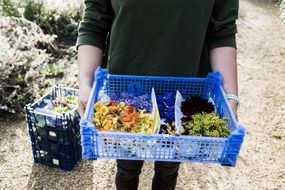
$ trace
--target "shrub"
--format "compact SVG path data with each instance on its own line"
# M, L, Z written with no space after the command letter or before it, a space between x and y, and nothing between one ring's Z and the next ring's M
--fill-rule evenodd
M16 17L20 16L19 10L20 6L21 8L22 0L20 1L4 0L0 0L0 13L3 12L1 13L5 16L12 16Z
M40 0L0 0L0 8L2 11L4 16L10 16L19 17L23 15L25 18L36 23L36 24L40 26L45 34L54 34L60 37L74 36L74 39L77 35L77 30L78 24L81 19L82 14L83 10L83 5L81 1L77 0L69 0L64 3L60 1L54 1L48 0L44 1Z
M10 17L0 17L0 23L2 23L0 30L0 45L1 43L0 60L0 112L11 113L22 113L25 105L32 102L36 98L42 95L46 88L50 87L57 83L62 83L68 86L75 87L76 83L76 73L77 65L73 64L76 60L74 47L66 50L61 50L54 44L54 36L44 34L41 29L34 23L22 18Z
M33 0L28 0L26 6L25 5L24 17L31 21L32 21L38 24L42 29L44 33L49 34L55 34L60 37L71 36L69 35L75 36L77 35L77 31L78 23L81 17L80 9L74 10L70 10L65 12L57 9L52 9L44 8L44 4L41 2L36 2Z
M53 43L54 39L52 36L44 35L39 27L35 24L24 19L12 17L0 17L0 22L3 24L0 31L0 45L1 43L0 60L0 90L1 94L0 99L0 110L3 111L13 113L17 111L22 111L25 104L32 101L40 88L44 86L45 81L38 71L53 58L45 52L47 51L36 48L37 44L40 42L47 47L56 47Z

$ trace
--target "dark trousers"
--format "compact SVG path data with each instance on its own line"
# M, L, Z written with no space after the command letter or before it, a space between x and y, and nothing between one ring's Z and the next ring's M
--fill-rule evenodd
M143 161L127 160L117 160L117 170L116 177L115 181L117 190L137 190L138 188L139 180L139 176L141 172L141 169L143 165ZM154 165L155 169L155 173L153 177L152 184L152 190L174 190L176 185L179 167L180 163L178 162L164 162L156 161Z

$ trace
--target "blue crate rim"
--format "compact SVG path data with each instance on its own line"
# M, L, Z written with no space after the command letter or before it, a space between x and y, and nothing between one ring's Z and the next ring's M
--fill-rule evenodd
M172 81L187 80L189 80L194 81L192 80L199 81L212 81L212 78L216 78L219 82L220 86L222 84L222 80L221 76L219 72L210 73L209 72L208 77L191 77L191 79L188 78L190 77L183 77L163 76L152 76L132 75L124 75L110 74L108 70L109 69L101 69L101 67L97 67L93 77L94 77L94 83L92 86L91 92L95 91L98 87L97 80L103 78L104 80L109 79L120 77L120 78L131 79L134 77L136 78L140 78L146 80L152 80L156 79ZM90 113L90 105L93 100L95 97L90 96L87 104L84 116L80 119L83 121L88 121L89 116L88 113ZM106 77L104 79L102 76L102 75Z
M168 81L179 80L206 80L210 79L208 78L209 77L214 77L220 80L222 79L220 73L221 72L210 72L207 77L191 77L169 76L162 76L144 75L128 75L110 74L108 70L109 69L102 69L101 67L97 67L97 68L94 74L94 79L98 76L96 75L103 73L103 75L104 75L110 78L119 78L117 77L124 78L128 78L133 79L134 77L137 78L142 78L145 80L151 80L162 79L166 81L166 78ZM94 82L96 81L95 79ZM189 79L190 78L192 79Z

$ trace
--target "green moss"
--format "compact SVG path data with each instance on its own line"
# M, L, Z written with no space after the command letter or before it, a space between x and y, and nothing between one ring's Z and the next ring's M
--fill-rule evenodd
M226 137L231 133L230 128L226 125L229 120L228 118L220 118L218 114L214 112L210 113L201 112L203 113L198 113L193 115L192 117L193 119L189 121L183 123L183 125L185 129L187 134L195 136L199 136L218 137Z

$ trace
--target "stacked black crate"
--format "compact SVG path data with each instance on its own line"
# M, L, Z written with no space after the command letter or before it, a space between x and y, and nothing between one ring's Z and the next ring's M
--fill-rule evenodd
M54 114L46 109L48 103L55 99L59 97L73 96L77 96L78 92L77 90L57 85L48 93L35 103L26 106L26 113L27 123L31 140L33 154L35 162L47 165L65 170L71 170L75 166L77 162L81 157L80 134L79 120L80 120L79 116L76 111L76 107L72 110L67 113L58 114Z

